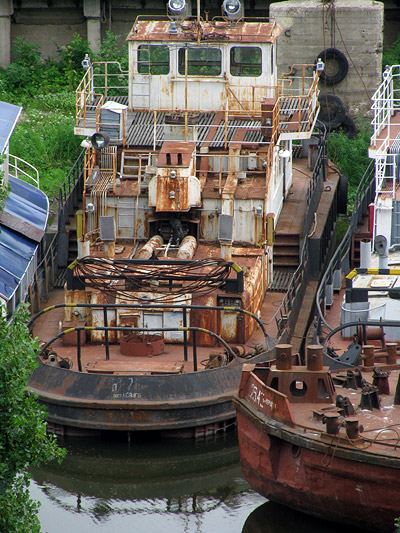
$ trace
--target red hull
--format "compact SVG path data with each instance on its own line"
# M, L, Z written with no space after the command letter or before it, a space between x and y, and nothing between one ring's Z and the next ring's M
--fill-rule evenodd
M241 463L246 478L254 490L273 501L324 519L353 525L357 527L382 532L394 532L394 519L400 516L400 494L399 471L383 467L362 464L334 457L315 451L299 447L291 443L267 434L263 428L253 423L250 419L239 412L237 417Z
M361 444L345 442L339 445L337 440L317 431L309 424L306 431L306 418L301 425L295 421L299 411L284 395L267 387L251 373L244 370L239 396L234 398L236 408L241 462L245 476L253 489L270 500L317 517L383 533L394 531L394 521L400 514L400 463L396 451L391 456L374 449L375 444ZM305 404L306 413L311 408L310 404Z

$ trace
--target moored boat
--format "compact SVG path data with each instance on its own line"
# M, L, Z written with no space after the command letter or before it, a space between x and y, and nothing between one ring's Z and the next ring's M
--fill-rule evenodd
M400 366L396 357L387 363L372 363L365 358L365 366L353 371L332 372L323 365L322 346L310 345L307 351L307 362L304 366L292 365L291 355L286 346L278 349L276 365L249 365L244 368L239 393L234 401L237 411L239 443L241 462L244 473L252 488L270 500L321 518L352 525L370 531L393 532L395 519L400 516L400 491L398 485L400 462L399 439L400 418L399 375Z
M311 271L319 273L327 255L338 209L346 199L338 197L339 174L327 171L324 135L314 132L318 114L318 78L323 64L298 66L280 80L276 63L276 43L283 29L268 19L247 20L225 2L223 16L212 20L188 17L184 3L169 3L169 17L138 17L129 35L129 72L123 72L117 63L91 64L89 56L82 63L87 72L77 90L76 134L86 136L82 204L76 215L76 237L61 223L58 256L68 265L64 287L51 293L46 307L32 320L31 327L43 344L38 368L33 373L29 388L48 409L48 429L65 435L93 431L176 431L198 435L224 431L236 422L231 400L238 387L243 362L268 360L278 338L286 339L295 327ZM77 245L77 254L69 258L72 245ZM303 322L309 318L305 304Z
M399 444L400 416L399 352L400 334L398 281L400 272L397 268L399 228L397 222L399 179L398 137L400 104L398 96L399 65L385 69L382 84L373 97L374 129L369 154L375 161L374 173L369 168L358 191L349 229L325 273L317 293L314 339L317 344L309 346L305 366L293 366L288 347L277 348L277 367L255 366L244 369L239 394L235 401L237 411L241 460L246 476L253 488L271 500L319 517L375 531L392 532L395 528L395 519L400 517L399 493L397 482L400 467Z

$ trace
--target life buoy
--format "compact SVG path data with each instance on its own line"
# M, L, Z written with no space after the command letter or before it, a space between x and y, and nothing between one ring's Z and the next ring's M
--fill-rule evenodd
M330 94L326 94L322 95L319 95L318 99L320 104L320 109L318 119L327 127L328 131L339 127L342 123L346 115L346 111L344 105L342 101L338 96Z
M334 48L328 48L323 51L317 56L317 62L320 58L326 65L327 61L332 61L336 63L336 71L333 75L327 74L325 70L321 72L320 77L320 81L325 84L330 86L335 85L342 81L346 76L348 72L349 66L347 59L344 53Z

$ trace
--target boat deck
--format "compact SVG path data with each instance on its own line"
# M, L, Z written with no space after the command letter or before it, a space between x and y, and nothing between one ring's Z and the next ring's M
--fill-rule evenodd
M165 343L164 353L156 356L134 357L121 354L119 344L109 344L109 359L117 364L114 372L121 372L121 365L124 361L128 366L124 367L124 371L133 371L139 373L155 373L157 364L165 372L189 372L194 370L192 346L188 346L188 361L184 361L182 344L173 344ZM276 229L276 235L290 233L299 236L302 232L306 210L306 204L304 200L310 180L310 173L307 169L307 161L303 159L295 159L293 163L293 183L283 206ZM279 311L284 293L268 291L265 296L261 311L261 318L265 324L268 335L275 338L277 334L277 323L275 316ZM35 334L42 342L46 342L58 334L64 319L64 310L60 308L42 316L35 325ZM99 361L106 362L106 349L101 343L95 344L86 343L82 348L82 354L81 358L83 371L94 372L100 365ZM326 208L330 204L337 185L337 176L334 172L327 176L317 218L323 224ZM78 366L76 345L65 345L60 338L52 347L59 357L70 360L75 370ZM244 248L233 248L234 259L242 266L252 264L257 257L250 253L253 250ZM204 364L209 360L209 353L224 349L197 346L197 366L198 370L205 368ZM255 345L265 345L265 339L261 328L257 327L244 350L249 351L253 349ZM51 292L50 301L44 302L43 307L63 303L64 297L63 289ZM195 259L202 258L217 251L216 247L205 246L200 244L196 253ZM128 246L119 257L129 255L131 251ZM74 336L72 343L76 344L76 332L68 334Z

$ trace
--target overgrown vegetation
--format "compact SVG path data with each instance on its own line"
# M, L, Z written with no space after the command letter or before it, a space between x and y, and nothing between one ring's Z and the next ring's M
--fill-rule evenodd
M400 62L400 34L397 39L389 46L384 46L382 58L382 72L387 65L398 65Z
M28 42L22 36L14 40L12 51L12 62L7 69L0 70L0 99L23 107L24 111L20 122L17 126L10 143L10 152L34 165L40 172L40 187L48 196L53 207L58 196L58 189L81 151L80 138L74 135L75 99L75 91L84 73L81 63L86 53L89 53L92 61L119 61L123 69L127 69L128 65L127 49L118 49L117 44L118 37L108 31L98 55L90 53L88 41L75 33L72 42L58 50L59 60L52 58L42 60L39 46Z
M358 131L355 137L350 139L343 133L336 134L331 134L328 139L328 157L340 170L340 172L346 175L349 181L348 205L351 210L356 190L364 173L370 162L368 155L368 149L372 132L372 128L366 119L359 117L358 122Z
M40 523L37 515L38 504L31 500L29 493L29 477L27 470L29 466L38 466L42 463L55 459L61 460L65 451L58 447L55 437L46 435L45 412L34 397L26 394L27 383L36 365L36 357L39 351L37 340L32 340L25 324L28 318L27 308L22 306L9 323L0 311L0 485L0 531L18 533L40 533Z

